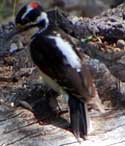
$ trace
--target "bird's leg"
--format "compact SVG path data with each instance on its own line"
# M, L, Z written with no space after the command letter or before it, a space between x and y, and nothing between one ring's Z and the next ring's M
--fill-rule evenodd
M54 97L50 97L49 100L49 104L53 112L56 113L61 112L61 109L56 98Z
M53 97L50 97L49 100L49 104L52 110L56 115L57 116L59 116L68 112L67 108L66 110L61 109L61 108L58 102L57 98Z

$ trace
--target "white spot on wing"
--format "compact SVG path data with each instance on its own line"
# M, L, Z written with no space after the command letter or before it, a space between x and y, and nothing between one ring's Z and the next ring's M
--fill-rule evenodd
M77 55L73 49L70 43L62 39L62 38L58 36L54 37L56 36L50 36L48 37L55 40L57 46L62 53L65 57L66 58L66 62L70 65L71 65L71 67L76 69L78 73L79 72L80 72L81 65L79 57Z

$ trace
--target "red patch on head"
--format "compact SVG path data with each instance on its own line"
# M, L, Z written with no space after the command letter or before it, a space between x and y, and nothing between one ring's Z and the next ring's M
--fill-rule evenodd
M31 2L30 5L33 9L40 7L39 3L35 2Z

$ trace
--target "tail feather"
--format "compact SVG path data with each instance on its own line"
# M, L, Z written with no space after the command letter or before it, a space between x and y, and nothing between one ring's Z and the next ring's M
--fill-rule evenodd
M85 135L86 137L88 130L88 119L87 106L85 102L81 102L80 100L73 96L70 96L69 99L70 115L71 125L71 127L76 138L83 137L83 139Z

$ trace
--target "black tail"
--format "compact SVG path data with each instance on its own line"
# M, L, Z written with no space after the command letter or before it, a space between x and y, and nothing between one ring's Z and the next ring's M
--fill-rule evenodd
M70 95L72 96L69 96L69 101L70 113L71 127L75 136L76 136L76 138L82 137L83 138L87 135L88 129L88 115L87 110L88 112L87 106L85 102L82 102L74 96Z

